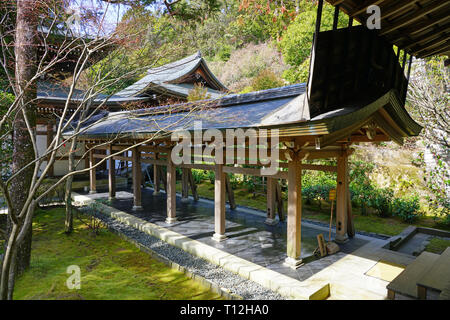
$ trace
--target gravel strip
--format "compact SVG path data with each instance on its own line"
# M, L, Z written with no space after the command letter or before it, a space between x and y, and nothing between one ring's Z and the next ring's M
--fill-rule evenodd
M113 218L97 213L93 214L110 228L125 235L130 238L147 247L162 256L184 267L189 271L202 277L214 283L223 288L225 288L247 300L285 300L286 298L273 291L266 288L250 280L245 279L218 266L210 263L203 259L190 254L159 239L134 228L123 224ZM92 214L81 208L79 210L88 214Z

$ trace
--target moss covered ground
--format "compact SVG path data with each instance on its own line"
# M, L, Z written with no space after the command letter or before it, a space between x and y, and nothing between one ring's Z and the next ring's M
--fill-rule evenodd
M91 229L75 218L75 226L73 234L67 235L63 232L64 226L64 208L54 208L49 210L37 210L33 224L33 234L31 268L17 280L14 295L14 299L113 299L117 300L126 299L219 299L219 296L183 274L168 267L106 229L101 229L98 235L94 235ZM81 288L77 290L69 290L65 284L69 276L66 269L72 265L78 265L81 270Z

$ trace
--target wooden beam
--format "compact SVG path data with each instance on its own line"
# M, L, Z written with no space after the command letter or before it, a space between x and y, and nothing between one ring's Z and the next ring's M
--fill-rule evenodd
M141 180L142 176L140 151L138 147L135 147L132 151L133 162L132 164L133 186L133 191L134 201L133 210L142 210L142 205L141 184L142 184Z
M224 166L223 168L224 172L228 173L239 174L249 175L256 176L263 176L262 173L261 169L257 168L246 168L238 167ZM283 171L279 171L274 175L270 175L270 177L278 178L283 179L287 179L287 172Z
M396 14L409 7L415 6L416 2L418 2L418 0L405 0L401 1L396 1L394 5L385 10L383 10L381 16L381 20L384 20L390 18L391 16Z
M116 196L116 187L115 168L115 161L111 156L108 160L109 169L108 174L109 194L109 199L114 199ZM110 156L113 152L112 147L110 144L109 149L109 154Z
M166 223L171 224L177 221L176 212L176 173L175 166L169 157L167 168L167 183L166 187L167 201L167 214Z
M385 1L386 0L369 0L367 1L366 1L352 12L348 15L352 18L354 18L363 13L367 13L367 8L372 5L378 5Z
M92 194L96 193L96 170L93 166L95 165L94 150L90 150L89 153L89 167L91 168L89 172L90 174L90 192L88 193Z
M348 182L348 158L345 152L340 158L339 156L337 165L338 169L337 174L337 188L336 211L336 232L335 241L339 243L343 243L348 240L347 233L347 219L348 211L347 213L348 203L348 194L347 196L348 188L347 184Z
M217 164L215 167L215 191L214 204L215 220L215 232L212 238L216 241L220 242L226 239L225 230L225 201L226 185L225 176L226 174L223 169L223 165Z
M446 52L450 50L450 44L446 43L445 43L440 46L436 48L428 50L422 54L417 56L419 57L417 58L424 58L441 53L442 53Z
M439 0L430 3L425 7L418 10L411 15L409 15L403 18L398 20L390 26L381 30L380 35L385 35L393 32L394 31L413 23L418 20L429 14L438 10L448 5L448 2Z
M409 52L410 51L409 49L413 47L419 46L427 43L441 38L443 34L448 34L450 31L450 24L445 24L447 25L444 25L440 28L432 28L430 31L423 35L421 35L420 39L410 39L410 38L406 41L405 41L400 44L402 48L403 48ZM439 29L441 30L436 30Z
M302 173L299 158L295 157L296 158L289 162L288 181L288 204L287 227L287 259L285 260L285 264L294 269L298 268L302 264L301 255L301 227L302 205L301 183Z
M335 9L333 23L333 30L336 30L338 26L339 19L339 15L340 7L341 6L337 5L336 4Z

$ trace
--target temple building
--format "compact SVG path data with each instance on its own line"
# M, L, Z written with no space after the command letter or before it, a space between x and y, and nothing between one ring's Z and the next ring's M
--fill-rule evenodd
M206 96L213 99L220 97L226 93L227 89L215 76L209 69L200 52L171 63L155 68L148 69L145 76L130 86L110 96L103 94L96 95L91 107L93 109L101 105L102 110L98 116L105 115L111 111L119 111L131 105L137 105L141 108L153 107L170 102L186 102L190 91L197 85L201 85L206 91ZM73 65L68 64L56 66L51 79L45 79L38 82L37 103L38 110L37 131L37 143L40 154L44 154L53 137L57 117L65 106L71 89L63 86L59 83L68 75ZM61 176L67 172L67 158L68 146L59 151L59 156L49 176ZM72 110L78 107L81 102L86 99L86 91L75 89L68 104L73 106ZM81 145L76 151L76 159L81 159L85 149ZM79 162L78 170L84 168L87 162Z

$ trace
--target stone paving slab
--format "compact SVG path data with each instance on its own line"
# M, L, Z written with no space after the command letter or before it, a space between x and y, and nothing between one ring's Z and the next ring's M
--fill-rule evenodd
M428 273L429 270L433 264L439 257L439 255L428 252L424 252L413 262L397 277L387 286L388 289L406 296L414 298L418 298L417 291L417 281L424 273Z
M436 260L428 271L424 274L418 279L417 284L423 287L439 291L443 291L448 283L450 283L450 247L448 247Z

